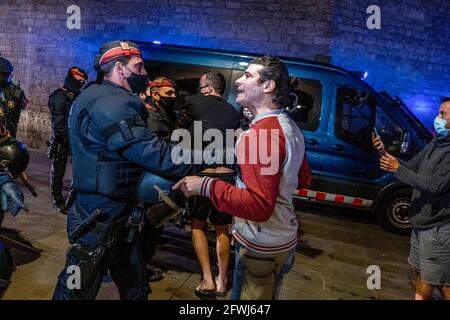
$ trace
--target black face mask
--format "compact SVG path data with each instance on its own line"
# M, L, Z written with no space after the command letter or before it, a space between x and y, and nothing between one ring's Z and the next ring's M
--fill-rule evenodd
M175 108L177 100L175 97L164 97L160 95L160 100L159 101L162 106L167 109L173 110Z
M154 103L151 97L146 95L146 96L144 100L145 102L151 104L149 103Z
M149 79L147 74L143 75L136 74L125 66L124 67L128 69L132 74L131 76L127 78L128 86L129 84L132 93L140 93L144 91L147 87L148 85Z
M66 77L64 85L67 88L75 94L78 95L85 83L85 81L83 80L78 80L73 77L69 75L69 76Z

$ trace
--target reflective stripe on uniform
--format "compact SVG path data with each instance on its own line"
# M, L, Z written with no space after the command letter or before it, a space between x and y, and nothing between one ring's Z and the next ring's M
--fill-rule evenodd
M336 194L328 193L317 191L305 189L297 190L294 193L295 196L298 196L311 199L315 199L321 201L325 201L337 203L347 204L359 207L368 207L372 206L373 201L366 199L347 196Z

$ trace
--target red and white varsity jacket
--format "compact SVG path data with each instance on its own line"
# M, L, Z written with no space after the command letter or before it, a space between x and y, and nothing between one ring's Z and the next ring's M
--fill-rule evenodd
M241 134L236 144L236 156L240 171L235 186L217 179L205 177L201 187L201 195L209 197L219 211L230 213L234 216L233 235L243 246L260 253L277 253L287 251L296 247L298 225L292 201L294 190L308 187L311 180L311 171L305 155L304 137L297 125L283 111L279 110L258 115L252 122L249 129Z

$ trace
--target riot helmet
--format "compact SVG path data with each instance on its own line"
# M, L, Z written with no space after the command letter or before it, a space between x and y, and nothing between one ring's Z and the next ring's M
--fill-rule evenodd
M14 138L8 136L0 138L0 168L7 168L10 173L16 178L27 168L29 161L29 154L25 144L18 141Z

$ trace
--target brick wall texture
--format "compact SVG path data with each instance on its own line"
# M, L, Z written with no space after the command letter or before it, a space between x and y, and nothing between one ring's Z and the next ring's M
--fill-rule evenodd
M439 96L450 96L450 56L446 47L450 37L450 2L443 0L401 0L397 1L335 0L245 0L236 1L210 0L136 0L132 1L118 0L97 1L75 0L0 0L0 55L9 59L15 65L15 81L19 80L30 101L28 108L22 115L18 136L31 147L42 148L49 135L50 125L47 104L49 92L62 85L67 68L75 64L88 70L91 79L95 77L92 65L93 56L103 42L122 38L146 41L158 40L168 43L201 47L251 52L312 59L315 54L332 55L332 63L353 70L369 71L368 82L377 90L385 89L403 98L409 107L420 116L426 125L430 126L438 105ZM367 7L374 4L381 8L381 30L369 30L365 24L369 16L366 12ZM81 10L81 29L69 30L66 25L70 13L65 12L70 5L78 5Z

